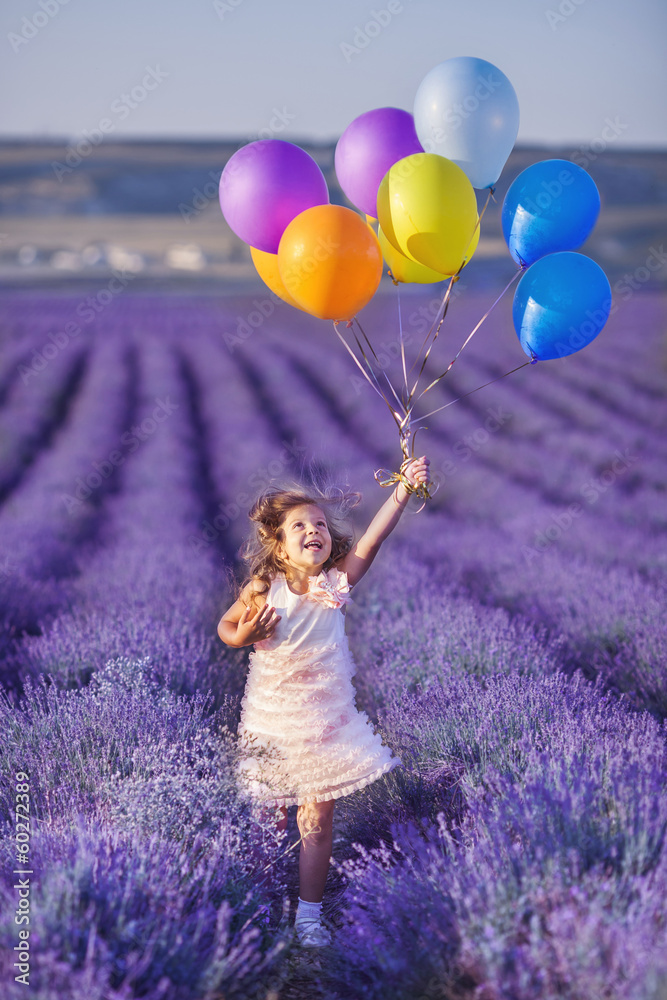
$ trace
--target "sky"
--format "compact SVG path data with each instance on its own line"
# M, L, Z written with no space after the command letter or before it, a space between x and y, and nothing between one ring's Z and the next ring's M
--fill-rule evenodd
M75 139L87 135L145 138L170 137L249 140L261 138L336 140L353 119L372 108L390 106L412 110L418 85L431 68L454 56L476 56L497 66L512 81L520 105L519 143L545 145L667 147L667 2L661 0L403 0L141 0L5 0L0 9L0 85L5 96L0 115L0 137Z

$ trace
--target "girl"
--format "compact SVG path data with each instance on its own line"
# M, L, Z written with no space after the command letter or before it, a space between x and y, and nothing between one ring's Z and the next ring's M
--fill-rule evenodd
M399 482L356 545L337 516L360 501L359 494L345 494L336 502L316 491L268 489L249 511L257 530L244 555L250 564L251 578L217 626L221 640L232 647L253 645L238 733L243 751L239 774L255 797L279 807L283 816L277 828L284 831L287 823L286 806L296 804L301 843L299 862L300 893L294 928L302 945L312 948L330 943L330 934L321 922L321 904L331 856L334 800L362 788L401 763L373 730L366 714L356 709L351 679L356 669L349 652L344 627L345 605L350 601L349 592L367 572L382 543L397 524L409 498L411 488ZM424 456L409 463L404 474L411 487L428 482L429 459Z

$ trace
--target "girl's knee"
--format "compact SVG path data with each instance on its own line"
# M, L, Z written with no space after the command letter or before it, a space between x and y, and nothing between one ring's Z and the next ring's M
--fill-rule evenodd
M297 814L297 824L302 837L317 841L326 839L331 834L333 823L334 801L308 803L298 807Z

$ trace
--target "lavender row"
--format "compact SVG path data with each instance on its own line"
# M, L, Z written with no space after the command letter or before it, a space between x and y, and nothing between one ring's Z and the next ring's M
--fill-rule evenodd
M195 486L197 445L186 391L178 360L158 339L143 331L137 344L139 371L134 430L133 447L128 447L113 472L115 490L106 497L103 508L104 522L100 535L76 553L77 576L72 585L71 607L52 621L42 635L22 639L13 661L21 676L37 677L41 672L52 673L64 683L81 683L113 656L149 656L165 682L183 690L196 691L206 680L224 685L214 633L225 580L213 552L194 553L190 540L200 524L202 504ZM109 449L99 453L99 462L109 461ZM94 502L92 497L81 502L83 510Z
M71 600L69 579L76 571L77 546L94 537L99 528L99 507L110 485L93 463L108 454L120 434L128 406L124 346L110 340L89 356L88 369L79 390L70 405L66 420L55 435L48 450L40 452L0 511L0 537L5 558L4 571L0 580L5 618L8 629L34 629L39 619ZM89 492L94 501L86 505L77 498L80 490ZM87 484L95 482L94 490Z

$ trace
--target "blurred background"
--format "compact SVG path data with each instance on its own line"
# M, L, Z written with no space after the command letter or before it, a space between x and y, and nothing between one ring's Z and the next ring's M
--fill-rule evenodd
M589 171L601 192L602 209L596 229L582 250L604 267L614 287L664 287L667 277L661 240L667 228L666 71L667 5L657 0L546 0L476 0L456 5L445 0L399 0L272 3L268 0L141 0L87 0L12 0L0 12L4 52L0 72L5 100L0 125L0 280L5 288L37 283L54 288L105 281L114 270L133 274L132 292L149 285L166 290L250 291L259 284L247 247L230 232L219 210L217 180L228 158L245 143L271 137L296 142L314 156L327 177L332 203L347 204L332 169L335 143L348 123L373 107L396 106L411 111L418 84L433 66L455 55L474 55L492 62L510 78L519 98L521 121L517 143L498 183L495 200L485 217L470 282L497 281L515 269L502 238L499 219L503 196L514 177L529 164L552 157L570 159Z

